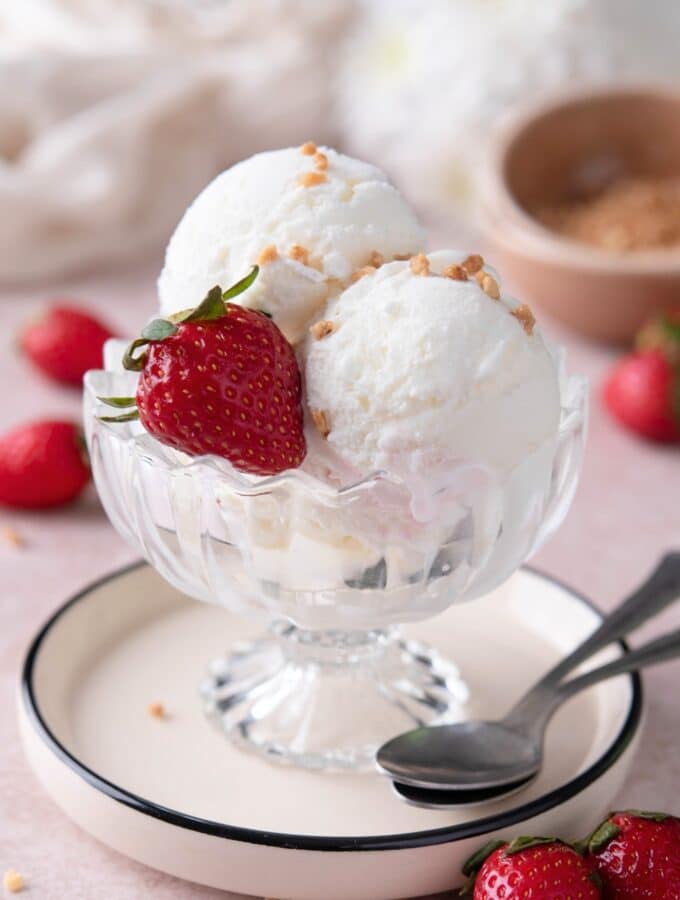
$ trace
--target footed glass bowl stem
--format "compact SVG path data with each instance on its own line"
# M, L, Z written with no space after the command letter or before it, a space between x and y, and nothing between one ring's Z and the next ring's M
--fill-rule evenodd
M421 643L401 639L397 628L356 631L306 631L286 622L275 622L261 639L232 648L225 657L214 661L201 689L209 716L240 746L269 758L315 769L372 769L376 748L389 737L419 725L458 721L464 717L463 710L468 692L455 665Z

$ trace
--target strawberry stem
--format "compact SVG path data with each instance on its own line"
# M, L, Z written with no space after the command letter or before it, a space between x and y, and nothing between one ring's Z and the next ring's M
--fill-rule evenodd
M118 416L106 416L98 417L98 421L109 423L122 423L139 419L139 412L136 408L135 410Z
M136 406L136 397L106 397L98 396L97 399L101 402L109 406L116 408L126 408Z
M146 360L146 352L142 353L139 357L134 357L134 351L141 347L145 347L148 343L148 339L138 338L131 343L125 352L122 362L125 369L131 371L142 371Z

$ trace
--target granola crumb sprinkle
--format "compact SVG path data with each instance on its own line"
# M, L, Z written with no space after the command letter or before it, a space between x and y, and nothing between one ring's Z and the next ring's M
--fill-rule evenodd
M328 167L328 159L325 153L319 152L314 153L314 163L317 170L321 171L325 171Z
M351 275L350 280L351 282L355 282L359 280L365 276L371 274L376 271L375 267L371 265L367 265L357 270Z
M448 266L442 271L442 275L447 278L458 281L467 281L467 274L461 265L453 264Z
M4 541L9 545L17 549L22 549L25 545L25 541L19 532L9 526L2 528L1 534Z
M411 257L409 265L411 270L415 275L426 276L430 274L430 264L426 254L421 253Z
M311 326L309 330L311 335L317 340L320 340L328 336L337 330L337 324L329 320L321 320Z
M262 266L275 261L278 257L278 251L275 245L268 245L260 252L257 258L257 265Z
M327 413L323 410L312 409L311 413L314 424L317 430L324 439L327 438L331 430Z
M393 255L393 261L407 261L411 259L411 253L400 253Z
M527 304L521 304L521 305L512 310L511 311L511 315L515 317L522 325L526 334L530 336L533 334L536 321L534 316L530 308Z
M306 266L309 266L309 250L305 247L299 244L295 244L291 246L288 254L290 258L301 263Z
M152 718L159 719L166 719L166 713L165 708L163 704L159 702L154 702L149 704L148 709L148 713Z
M323 172L313 171L305 173L299 177L298 182L299 185L306 188L322 184L327 181L327 175Z
M4 872L3 881L3 885L4 889L11 893L16 893L21 892L25 885L23 876L13 868L11 868Z
M475 278L481 289L490 297L495 300L500 300L500 288L495 278L488 273L482 270L476 274Z
M300 149L302 154L308 156L314 156L317 152L317 148L315 143L311 141L307 141L302 145Z
M384 256L378 250L373 250L369 257L369 264L376 269L381 267L384 263Z
M461 263L462 267L466 271L468 275L473 275L479 272L484 267L484 260L482 256L478 254L471 254Z

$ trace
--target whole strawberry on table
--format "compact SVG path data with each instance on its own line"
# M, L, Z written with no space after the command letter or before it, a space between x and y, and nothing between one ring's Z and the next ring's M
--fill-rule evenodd
M79 387L87 370L101 368L103 360L103 348L106 341L114 335L110 328L90 313L67 301L57 301L25 326L19 338L19 348L43 374L60 383Z
M624 356L615 364L604 383L602 394L605 407L624 427L646 439L662 443L675 443L680 441L680 306L650 321L637 335L635 351Z
M306 454L301 401L301 377L293 348L266 313L227 302L247 289L257 276L258 268L254 267L250 274L223 293L220 287L214 287L198 307L168 318L151 321L128 349L122 361L126 369L140 373L135 397L99 398L106 404L126 411L118 416L101 417L103 421L129 421L138 417L146 430L162 443L191 455L213 454L228 459L236 469L252 475L273 475L300 465Z
M680 900L680 820L668 814L627 811L611 814L588 838L572 845L554 838L519 837L510 842L493 841L468 860L462 872L470 880L460 894L476 900L634 900Z

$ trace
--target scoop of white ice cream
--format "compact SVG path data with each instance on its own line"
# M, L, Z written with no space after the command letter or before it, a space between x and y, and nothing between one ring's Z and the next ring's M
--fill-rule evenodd
M291 342L300 340L311 317L330 295L343 287L355 270L368 264L374 251L389 259L421 249L425 244L424 232L404 200L379 169L326 148L319 148L321 158L298 147L257 154L222 173L202 191L185 213L169 243L158 287L162 314L167 315L194 306L215 283L225 288L244 276L266 248L276 248L276 258L263 264L257 281L235 301L249 307L267 310ZM289 256L294 247L298 248L296 260Z
M557 366L540 335L510 313L518 305L509 298L493 299L473 279L461 281L435 274L462 259L461 255L442 250L429 256L431 275L415 275L406 262L394 262L363 278L330 302L322 317L336 329L319 340L310 335L305 350L306 391L310 409L327 424L329 447L364 475L381 468L414 482L445 475L457 461L484 466L501 475L508 472L545 441L556 434L561 413Z

